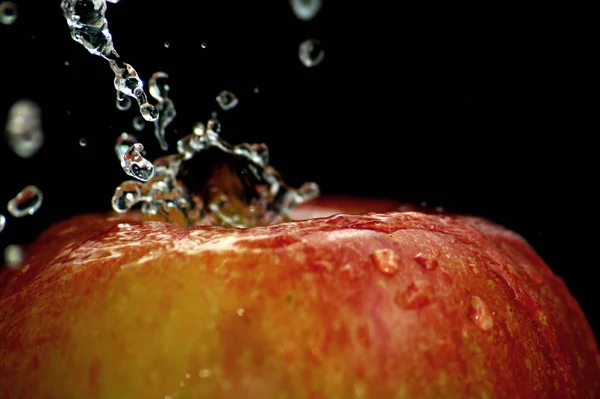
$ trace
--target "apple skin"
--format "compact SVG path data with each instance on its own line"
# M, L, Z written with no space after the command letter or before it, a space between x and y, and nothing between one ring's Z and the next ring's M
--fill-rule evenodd
M82 215L54 225L37 239L21 269L0 272L0 398L546 398L600 398L600 358L597 343L581 309L567 289L520 236L481 218L392 211L357 215L344 214L249 229L210 227L185 228L156 221L144 221L137 214ZM297 210L296 218L322 216L341 211L351 212L397 210L397 203L325 199Z

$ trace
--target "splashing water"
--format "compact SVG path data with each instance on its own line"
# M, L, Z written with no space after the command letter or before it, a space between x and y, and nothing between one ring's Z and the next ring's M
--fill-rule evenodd
M154 173L154 165L149 161L143 157L141 153L144 151L144 146L140 143L135 143L126 151L121 160L121 165L124 171L129 175L142 181L146 181L153 177Z
M105 0L62 0L61 7L68 24L73 40L81 44L92 54L100 56L108 60L109 64L115 75L114 83L118 100L123 96L133 97L138 103L141 115L148 121L155 121L158 117L158 110L148 102L147 97L143 89L143 83L132 66L123 62L114 47L112 38L105 15L107 5ZM117 1L109 1L113 4Z
M41 206L43 199L42 193L36 186L27 186L12 199L8 202L7 208L10 214L15 217L22 217L28 215L34 215Z
M128 149L136 143L138 143L138 139L134 136L125 132L123 132L117 139L115 146L115 151L117 158L121 161Z
M138 203L142 203L142 212L151 215L161 215L170 221L182 221L187 225L219 225L235 227L246 227L270 224L286 220L289 212L294 206L314 198L320 193L316 183L306 183L296 190L286 185L277 171L268 164L268 147L264 144L252 144L244 143L232 146L219 137L220 123L215 119L210 119L206 126L199 122L194 128L193 133L182 138L177 144L178 154L162 157L154 161L155 175L144 184L136 181L126 181L116 189L112 202L114 211L125 212ZM193 173L183 173L182 163L198 161L209 162L209 168L187 168L186 172L209 169L207 175L202 178L193 177ZM202 152L202 157L195 156Z
M217 95L216 100L222 110L229 110L237 106L238 102L238 98L232 93L228 91L225 90L220 92L218 96Z
M314 18L317 13L318 13L322 6L322 0L290 0L290 4L294 13L296 17L303 21L309 21Z
M44 142L44 135L41 126L41 111L39 106L31 100L23 99L14 103L8 113L6 128L6 135L8 143L12 150L19 156L23 158L29 158L35 155L40 149Z
M1 233L4 229L6 224L6 217L4 215L0 214L0 231Z
M165 151L168 150L168 145L165 138L166 132L166 127L173 121L176 116L176 112L172 101L168 96L170 88L167 83L168 75L163 72L156 72L151 76L149 83L149 90L150 94L158 103L157 108L159 112L158 118L154 121L155 129L155 135L160 144L161 148Z
M316 39L308 39L299 44L299 58L303 65L307 67L313 67L319 64L323 60L324 56L324 51L322 45L320 41Z
M18 9L16 4L10 1L5 1L0 4L0 23L5 25L9 25L13 24L16 20L18 15Z

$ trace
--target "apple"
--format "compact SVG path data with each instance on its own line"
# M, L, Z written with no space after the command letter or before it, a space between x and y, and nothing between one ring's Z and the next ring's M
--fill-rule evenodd
M214 227L187 228L145 219L136 213L80 215L52 226L29 248L28 257L19 270L4 269L0 275L0 396L14 398L579 398L600 398L600 357L596 340L580 308L563 283L520 236L489 221L475 217L404 211L393 201L322 199L299 207L292 216L302 220L246 229Z

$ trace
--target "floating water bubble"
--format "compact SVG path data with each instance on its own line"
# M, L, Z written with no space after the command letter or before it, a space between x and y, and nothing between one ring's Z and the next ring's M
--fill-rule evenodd
M119 160L122 160L128 149L135 144L138 143L138 139L134 136L125 132L123 132L117 139L115 146L115 152Z
M303 65L307 67L313 67L319 64L323 60L324 56L324 51L322 45L320 41L316 39L307 39L300 44L299 49L299 58Z
M154 173L154 168L153 164L142 156L141 154L145 147L140 143L135 143L127 150L121 161L121 165L124 171L129 175L142 181L146 181L153 177Z
M221 109L225 110L229 110L233 108L238 104L238 100L234 93L225 90L220 92L216 99L217 102L221 108Z
M130 98L122 95L118 92L116 98L116 106L118 110L122 111L126 111L130 109L132 103Z
M171 47L170 46L170 42L169 41L165 41L164 43L164 47L167 48Z
M43 199L43 194L36 186L27 186L12 199L9 202L7 206L9 213L15 217L22 217L28 215L33 215L41 206Z
M205 42L202 42L201 44L201 48L203 48L203 49L207 47L205 46L207 46Z
M166 133L166 127L173 121L176 116L176 111L173 102L168 96L170 88L168 84L167 85L168 75L164 72L156 72L151 76L149 83L149 89L150 95L158 101L157 108L159 112L158 118L154 121L155 127L155 135L163 150L168 150L168 144L165 139Z
M255 94L258 94L259 92L259 87L255 87L253 91L254 91Z
M79 145L82 147L86 147L87 145L87 140L85 138L81 138L79 141Z
M25 257L25 254L23 250L20 246L15 244L11 244L4 248L4 262L7 267L11 269L18 269L23 262Z
M100 56L108 60L109 64L115 75L114 86L119 95L136 98L142 116L148 121L154 121L158 116L158 112L153 105L149 104L143 88L143 83L132 66L122 61L114 48L112 36L108 28L108 23L105 17L106 7L106 0L62 0L61 7L70 29L71 37L77 42L81 44L92 54Z
M0 214L0 231L1 233L4 229L6 224L6 219L4 215Z
M298 19L305 21L308 21L314 18L317 13L318 13L322 6L322 0L290 0L290 4L294 13Z
M5 1L0 4L0 23L5 25L9 25L13 24L16 20L18 15L18 9L16 4L10 1Z
M10 147L17 155L23 158L29 158L35 155L43 145L44 141L44 135L41 128L41 108L31 100L23 99L14 103L11 107L8 113L5 133Z
M142 131L145 128L146 124L144 119L140 116L137 116L133 118L133 125L134 129L138 131Z
M470 303L470 308L468 316L472 320L475 325L483 331L488 331L493 328L494 324L492 313L487 305L480 297L476 296L472 296Z
M66 66L70 66L70 62L69 61L65 61L64 64Z

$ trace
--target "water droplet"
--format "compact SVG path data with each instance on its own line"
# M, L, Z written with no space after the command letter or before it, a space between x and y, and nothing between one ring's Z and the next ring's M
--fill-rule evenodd
M119 93L118 92L116 99L116 106L118 110L122 111L126 111L130 109L132 103L130 98L124 96Z
M307 67L313 67L319 64L323 60L324 56L324 51L320 41L316 39L307 39L300 44L299 49L299 58L303 65Z
M396 252L390 249L380 249L371 254L371 258L374 263L382 273L388 276L393 276L398 272L400 263L400 259Z
M130 134L123 132L117 139L115 146L115 152L119 160L121 160L129 148L136 143L138 143L138 139L134 136Z
M85 138L81 138L79 141L79 145L82 147L86 147L87 145L87 140Z
M6 134L8 143L12 150L19 156L23 158L29 158L35 155L40 149L44 142L44 135L41 129L41 108L31 100L23 99L14 103L11 107L8 113L6 127Z
M69 61L65 61L64 64L66 66L70 66L70 62Z
M254 89L254 93L257 94L259 93L259 87L255 87Z
M243 308L239 308L236 310L236 314L241 317L242 316L244 315L245 311L245 309Z
M199 372L199 377L202 378L208 378L212 376L212 371L209 369L201 369Z
M23 262L25 255L23 249L18 245L12 244L7 246L4 250L4 261L6 266L12 269L18 269Z
M221 109L225 110L229 110L233 108L238 104L238 100L234 93L225 90L220 92L216 99L217 102L221 108Z
M15 217L22 217L28 215L33 215L41 206L43 199L42 193L36 186L27 186L12 199L9 202L7 206L9 213Z
M16 20L18 15L18 9L16 4L10 1L5 1L0 4L0 23L5 25L9 25L13 24Z
M164 43L164 47L167 48L171 47L170 46L170 42L169 41L165 41Z
M317 13L318 13L322 6L322 0L290 0L290 4L294 13L298 19L305 21L308 21L314 18Z
M176 111L173 102L168 96L170 88L168 84L167 85L168 75L164 72L156 72L151 77L149 83L149 89L150 95L158 101L157 109L159 113L158 118L154 121L155 127L155 135L160 145L163 150L168 150L168 145L165 139L167 126L173 121L176 116Z
M429 254L418 252L420 253L416 254L414 258L416 262L420 265L426 270L428 271L436 269L439 265L439 263L437 258L438 257L431 254Z
M470 308L468 316L475 324L479 328L483 331L488 331L493 328L494 324L492 313L487 305L480 297L476 296L472 296L470 303Z
M154 165L140 154L144 151L144 146L140 143L135 143L126 152L121 161L121 165L124 171L129 175L142 181L146 181L153 177L154 173Z
M133 118L133 125L134 129L138 131L142 131L145 128L146 124L145 120L140 116L139 115Z
M1 233L4 229L6 224L6 219L4 215L0 214L0 231Z
M395 302L404 309L413 310L421 308L426 306L433 302L433 290L429 287L423 287L419 286L412 282L406 289L397 292L395 298Z
M203 49L207 47L205 46L207 46L205 42L202 42L201 44L201 48L203 48Z
M137 203L143 200L142 195L143 186L141 182L135 181L130 180L122 183L115 191L112 200L112 207L115 211L119 213L123 213L128 211Z

